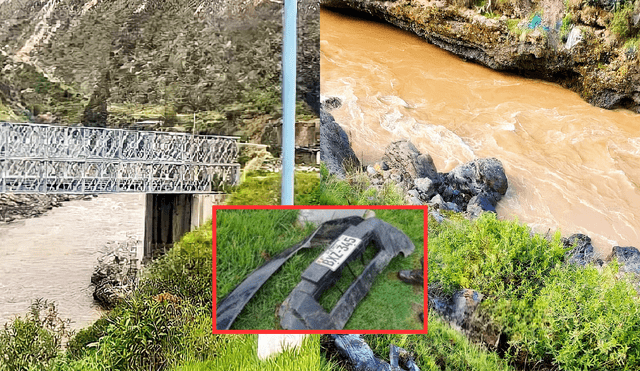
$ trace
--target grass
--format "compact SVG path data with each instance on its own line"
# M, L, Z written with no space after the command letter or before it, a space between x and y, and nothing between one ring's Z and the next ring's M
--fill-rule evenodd
M217 354L213 360L187 363L176 368L175 371L233 370L310 370L328 371L334 369L320 353L319 348L319 335L310 335L305 339L301 348L289 349L271 358L261 362L257 357L257 335L225 335Z
M16 122L23 121L27 121L26 117L21 117L15 114L11 108L3 104L1 100L0 101L0 121Z
M492 213L487 213L472 223L458 214L438 225L430 223L430 260L429 280L431 285L440 287L444 296L462 288L471 288L484 294L485 298L478 309L481 316L499 327L508 340L505 358L516 366L527 368L534 367L568 369L637 369L640 365L640 300L629 277L619 274L617 263L613 262L601 270L594 267L579 268L565 263L565 251L558 232L553 237L531 234L529 228L514 221L499 221Z
M513 35L519 36L524 31L518 27L518 23L519 24L521 20L519 19L507 19L506 22L507 27L510 33L515 34Z
M250 273L280 251L299 242L316 228L311 225L296 226L297 210L219 210L217 216L217 299L221 300L225 296ZM395 278L396 270L419 268L420 250L423 246L422 225L422 210L380 210L380 219L386 219L408 233L416 245L416 251L409 259L395 258L377 278L368 295L362 300L345 327L354 329L423 328L413 308L423 303L423 294ZM300 275L321 252L314 249L304 249L295 255L277 272L265 284L238 317L233 326L234 329L270 329L279 328L279 320L276 314L280 304L300 281ZM335 286L328 290L321 300L327 308L331 308L342 294ZM337 286L346 289L353 279L350 274L345 274ZM364 267L358 262L351 267L356 275Z
M632 13L634 9L634 2L628 2L614 12L613 17L609 25L611 31L621 38L625 38L631 35L630 18Z
M231 195L225 204L229 205L276 205L281 203L281 174L261 171L254 171L242 175L245 179L242 184L234 189L230 189ZM295 198L294 203L298 205L318 204L317 199L317 191L320 180L317 173L309 172L296 172L294 182L294 192Z
M380 191L371 186L368 176L363 171L356 171L350 174L344 179L339 179L333 175L329 175L327 169L322 164L321 171L322 181L316 191L315 203L322 205L402 205L406 203L399 187L390 183L386 183Z
M377 356L388 362L389 344L394 344L412 352L418 365L422 371L438 370L508 370L513 369L496 354L470 342L464 335L451 327L437 315L430 313L428 319L429 333L424 335L389 334L381 335L364 335L365 339Z

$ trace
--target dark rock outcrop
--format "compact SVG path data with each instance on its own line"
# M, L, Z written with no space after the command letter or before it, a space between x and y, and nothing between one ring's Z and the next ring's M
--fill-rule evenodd
M386 149L384 157L382 159L386 167L400 169L403 182L410 188L415 179L424 178L428 178L436 182L439 178L436 168L430 155L428 154L421 154L411 142L405 140L391 143Z
M329 97L321 101L321 108L327 111L330 111L337 108L341 107L342 103L342 101L337 97Z
M469 289L463 289L456 292L452 297L448 298L439 297L430 293L429 298L429 308L435 311L452 324L463 329L467 328L472 315L482 300L484 296L476 291Z
M629 272L633 273L640 274L640 251L634 247L626 247L614 246L612 258L616 258L620 266L619 272Z
M391 143L387 148L381 162L367 168L367 173L374 187L381 187L386 183L390 182L401 186L407 194L407 201L412 205L428 204L433 210L450 210L458 212L466 211L473 219L486 211L495 212L497 203L506 193L508 186L508 181L501 162L494 158L477 159L461 165L446 174L438 173L430 155L421 153L411 142L405 140Z
M508 182L502 165L500 161L494 158L486 158L474 160L458 166L450 172L444 175L444 180L439 187L438 191L443 197L445 201L454 203L463 210L471 211L473 215L478 214L478 210L489 211L495 212L495 207L497 203L506 193L508 186Z
M350 145L349 138L347 134L334 119L332 115L327 112L322 108L320 114L321 119L320 130L320 157L327 167L330 174L334 174L340 178L344 178L346 174L345 168L352 168L359 167L360 163Z
M567 238L563 238L562 242L565 248L573 248L565 254L568 258L568 263L583 266L596 261L596 257L594 253L594 247L592 246L590 237L583 234L573 234Z
M52 194L9 194L0 194L0 222L11 222L15 220L40 216L52 208L61 206L66 201L81 199L93 199L92 195L66 195L62 194L58 195Z
M390 349L389 363L377 358L371 349L361 336L356 334L347 334L343 335L329 335L334 342L335 348L339 353L355 371L405 371L421 371L407 350L391 344Z
M130 240L123 243L115 243L107 247L105 254L98 259L98 264L95 268L91 278L91 283L94 287L93 297L101 306L107 309L113 308L117 304L125 297L134 290L137 283L137 271L136 262L132 261L135 257L130 247L139 243L134 240Z
M441 316L455 328L461 331L474 342L482 343L491 349L497 349L501 344L506 342L506 338L502 334L501 327L489 319L483 317L477 310L484 297L484 295L474 290L468 289L462 289L453 294L451 297L439 296L438 284L433 284L434 290L429 290L429 309L433 310Z

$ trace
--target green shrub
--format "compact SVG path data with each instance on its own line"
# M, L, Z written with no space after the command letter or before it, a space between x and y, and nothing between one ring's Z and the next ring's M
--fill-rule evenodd
M511 344L519 350L524 349L538 358L551 356L554 363L562 369L638 369L640 365L640 301L634 288L628 281L618 276L617 264L610 264L600 271L594 267L563 266L553 270L545 280L545 285L535 303L530 310L535 313L533 322L523 323L515 329Z
M462 287L478 290L486 296L479 308L480 316L499 326L508 340L507 359L520 367L544 367L573 370L584 369L638 369L640 365L640 300L632 282L618 273L618 264L614 262L599 270L593 266L579 267L563 263L565 251L557 232L552 240L531 233L525 225L510 221L498 221L493 213L484 213L476 222L471 222L458 215L439 224L430 222L429 280L433 287L441 288L444 294L450 294Z
M87 354L88 350L95 347L100 338L104 333L109 323L106 317L102 317L88 327L80 330L75 336L71 338L67 345L67 353L70 358L75 359L80 359Z
M634 7L633 2L629 2L618 10L614 12L613 18L610 23L611 31L615 33L618 37L623 38L629 36L630 32L630 17L633 11Z
M196 230L185 235L178 244L171 249L166 255L153 262L146 270L143 278L140 283L139 291L148 296L158 295L164 293L169 293L189 302L196 307L209 308L211 311L212 297L211 287L212 277L212 227L210 221Z
M531 236L528 227L515 221L498 221L494 213L485 213L474 222L461 218L445 221L439 225L434 226L430 241L430 259L429 282L440 282L445 293L450 294L461 288L469 288L477 290L484 294L499 297L506 295L516 298L531 297L531 289L539 287L543 279L555 265L562 261L564 253L558 233L551 242L538 234Z
M34 367L40 368L48 366L58 355L61 349L62 340L72 334L68 328L69 321L60 319L55 304L38 298L32 304L29 312L24 318L20 317L5 325L3 330L0 330L0 370L24 370Z
M96 355L108 369L125 370L161 369L169 365L173 361L167 356L178 346L183 333L185 324L198 315L199 310L184 301L176 303L168 301L160 301L150 297L137 295L128 298L107 316L108 325L96 346Z
M567 41L566 40L571 29L573 24L572 20L572 16L571 13L567 13L563 18L562 20L562 24L560 30L560 36L563 41Z

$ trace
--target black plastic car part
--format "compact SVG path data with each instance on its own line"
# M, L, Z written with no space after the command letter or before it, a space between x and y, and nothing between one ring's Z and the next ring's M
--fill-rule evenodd
M237 317L249 301L262 286L286 261L300 250L306 248L322 247L329 243L350 227L361 223L365 219L355 216L339 219L331 220L322 224L311 234L301 242L285 250L254 271L217 305L216 314L216 328L219 330L229 330Z
M354 311L359 302L363 299L370 289L376 277L388 264L394 257L401 253L406 257L414 251L415 247L409 237L393 226L376 218L371 218L347 229L303 272L301 281L282 304L279 310L282 329L295 330L317 329L338 330L342 329ZM344 293L330 313L326 312L319 302L322 293L335 284L342 274L342 270L352 261L361 256L371 241L379 251Z
M368 371L372 370L381 371L420 371L411 354L406 350L392 344L390 346L389 363L386 362L376 357L371 349L366 342L362 339L361 335L349 334L344 335L329 335L339 353L352 367L356 371Z

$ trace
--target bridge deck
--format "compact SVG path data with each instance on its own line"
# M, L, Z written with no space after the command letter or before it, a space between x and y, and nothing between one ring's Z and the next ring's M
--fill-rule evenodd
M224 184L236 184L239 174L237 138L221 136L194 136L189 134L100 128L58 126L2 122L0 126L0 193L55 193L78 194L125 192L152 193L213 193L219 191Z

